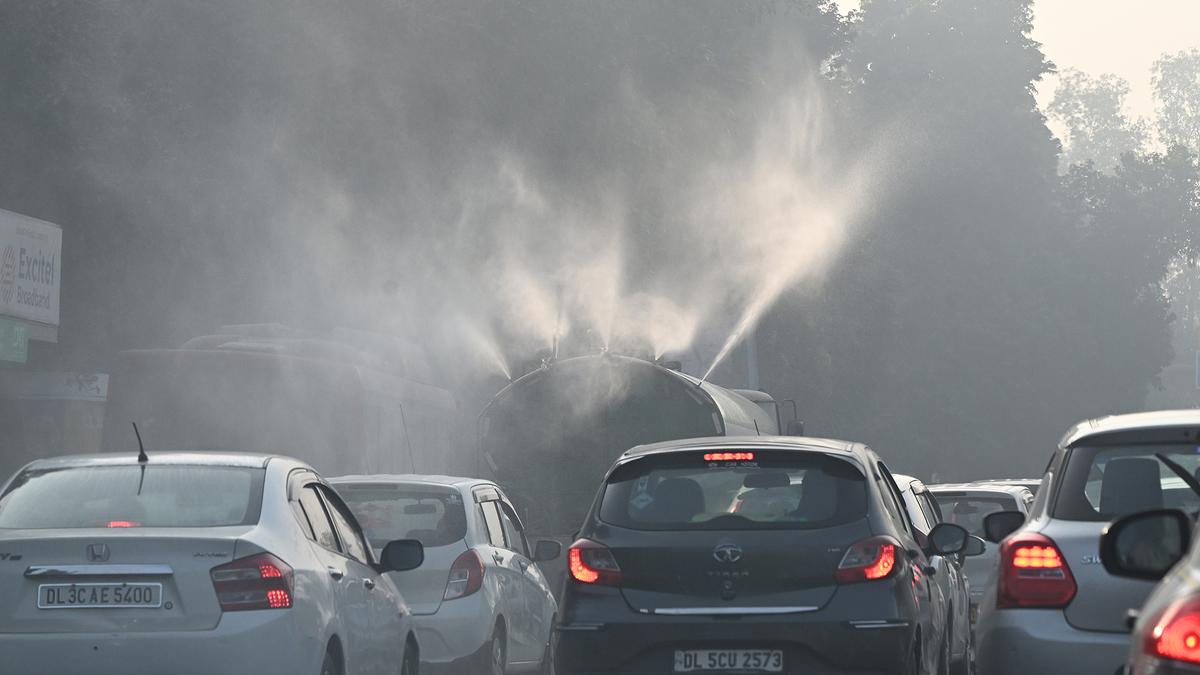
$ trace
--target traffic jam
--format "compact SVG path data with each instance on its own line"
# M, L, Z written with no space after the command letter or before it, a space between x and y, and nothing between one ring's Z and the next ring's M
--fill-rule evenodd
M0 491L0 632L4 673L465 673L796 673L1186 673L1200 660L1200 612L1189 516L1200 504L1200 413L1189 410L1140 413L1086 420L1066 431L1040 479L997 479L934 485L890 469L886 455L855 441L811 438L793 421L781 433L767 406L647 360L600 354L546 365L511 384L485 408L481 453L497 470L487 477L407 473L322 475L307 461L279 454L165 450L145 445L135 423L130 451L36 459L10 477ZM621 447L618 439L598 482L552 464L550 479L520 462L520 453L539 450L527 424L503 428L505 419L525 419L530 404L553 416L554 392L618 373L631 387L640 381L664 399L661 421L714 423L727 433ZM592 420L576 420L541 436L541 443L581 443L599 436ZM568 489L540 494L536 484L547 479ZM702 393L684 400L672 397L672 386ZM233 343L221 356L241 356Z

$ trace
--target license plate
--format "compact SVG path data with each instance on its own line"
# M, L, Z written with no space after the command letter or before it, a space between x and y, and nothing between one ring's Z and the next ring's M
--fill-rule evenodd
M749 672L766 672L770 673L783 672L783 650L761 650L731 649L729 650L675 650L674 672L720 672L724 671Z
M156 608L162 605L162 585L158 583L82 583L78 584L44 584L39 586L38 609L93 608Z

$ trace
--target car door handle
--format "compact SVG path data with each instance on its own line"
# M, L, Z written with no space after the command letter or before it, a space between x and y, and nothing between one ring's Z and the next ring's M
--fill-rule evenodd
M335 580L339 580L343 579L345 575L344 571L334 567L330 566L327 570L330 576Z
M376 582L373 580L368 578L363 580L364 587L368 590L374 590L376 586Z
M498 553L494 553L492 557L496 564L503 564L504 560L504 556Z
M526 572L531 564L527 561L523 560L518 560L518 566L522 572Z

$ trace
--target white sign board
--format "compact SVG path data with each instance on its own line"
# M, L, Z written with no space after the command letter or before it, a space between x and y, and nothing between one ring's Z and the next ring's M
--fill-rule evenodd
M60 319L59 307L60 295L62 230L55 225L0 209L0 315L56 326Z

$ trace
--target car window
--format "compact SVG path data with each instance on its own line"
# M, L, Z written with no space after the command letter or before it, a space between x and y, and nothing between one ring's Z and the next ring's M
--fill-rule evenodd
M1005 493L970 493L959 491L957 492L940 492L935 494L946 522L961 526L974 536L984 537L983 521L989 514L1004 511L1017 510L1017 502L1015 498Z
M517 552L527 557L530 557L525 536L518 519L510 506L502 502L496 502L500 507L500 515L505 537L508 544L508 548Z
M916 495L918 505L922 512L924 518L930 529L938 524L941 520L940 516L935 510L931 500L925 491Z
M333 527L322 502L316 491L315 483L304 487L299 494L299 502L314 534L314 540L323 547L331 551L340 552L338 542Z
M802 455L762 451L715 453L696 451L641 458L615 469L604 488L600 516L603 521L621 527L644 530L685 530L808 529L830 527L860 519L866 516L866 485L860 469L844 460L817 453ZM718 455L740 459L710 459Z
M490 544L498 548L507 548L503 527L497 501L486 501L479 504L479 508L483 516Z
M261 509L264 468L193 465L86 465L45 469L27 469L16 476L0 499L0 529L46 529L167 527L176 528L233 526L257 523Z
M895 483L885 465L877 463L878 472L877 479L880 490L883 494L883 500L887 511L899 529L906 532L911 532Z
M928 490L921 493L922 502L929 515L931 523L935 525L944 522L943 514L937 501Z
M1179 509L1192 513L1200 512L1200 498L1176 472L1172 470L1162 458L1170 460L1192 477L1200 476L1200 447L1194 444L1075 447L1071 450L1054 507L1053 517L1067 520L1106 521L1139 511L1168 508Z
M349 557L368 565L372 558L367 545L361 534L352 514L339 497L331 490L323 486L317 486L328 508L329 515L342 546L342 552Z
M372 546L379 551L387 542L399 539L417 539L427 548L454 544L464 539L467 532L467 517L463 498L457 490L449 487L364 484L340 484L335 487L357 519Z

